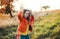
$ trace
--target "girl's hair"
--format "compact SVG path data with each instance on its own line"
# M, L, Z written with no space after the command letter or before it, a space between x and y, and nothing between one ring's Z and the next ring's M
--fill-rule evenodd
M25 19L27 19L29 23L30 19L30 14L31 14L30 10L24 9L23 14L24 15L26 11L29 11L29 16Z

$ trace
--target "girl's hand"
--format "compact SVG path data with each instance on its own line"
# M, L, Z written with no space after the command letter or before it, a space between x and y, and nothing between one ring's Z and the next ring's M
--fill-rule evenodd
M18 33L16 36L17 39L20 39L20 35Z
M19 30L16 36L17 39L20 39L20 33Z

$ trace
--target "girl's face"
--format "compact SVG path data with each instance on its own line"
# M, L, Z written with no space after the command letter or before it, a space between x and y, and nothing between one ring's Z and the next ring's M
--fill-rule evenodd
M24 14L24 17L27 18L28 17L30 12L28 11L27 10Z

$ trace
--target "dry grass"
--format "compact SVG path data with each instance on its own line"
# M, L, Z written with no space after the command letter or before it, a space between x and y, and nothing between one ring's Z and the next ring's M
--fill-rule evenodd
M6 25L11 25L16 24L14 25L18 24L18 23L17 19L18 21L16 14L16 13L12 15L16 16L12 18L11 19L8 13L8 15L6 14L0 14L0 27L6 27Z

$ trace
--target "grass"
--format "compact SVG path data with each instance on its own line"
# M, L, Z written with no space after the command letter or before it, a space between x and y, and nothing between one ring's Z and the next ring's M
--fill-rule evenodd
M40 17L35 21L34 28L34 34L32 39L60 39L60 34L57 32L60 32L60 13L53 13L51 14L45 15L44 17ZM44 20L41 20L42 19Z
M33 32L30 34L31 39L60 39L60 13L59 12L56 12L56 13L54 12L55 13L47 14L44 16L43 17L40 17L39 18L35 20L34 27L33 27ZM0 28L0 39L15 39L15 34L16 34L17 26L18 26L17 22L13 22L10 24L8 23L10 25L5 25L6 27L2 27ZM16 21L16 19L15 18L13 18L14 21ZM11 22L12 19L9 22ZM15 23L16 23L16 24ZM17 25L16 24L17 24Z
M0 39L10 39L14 37L16 32L17 28L18 25L11 25L10 27L2 28L0 28Z

